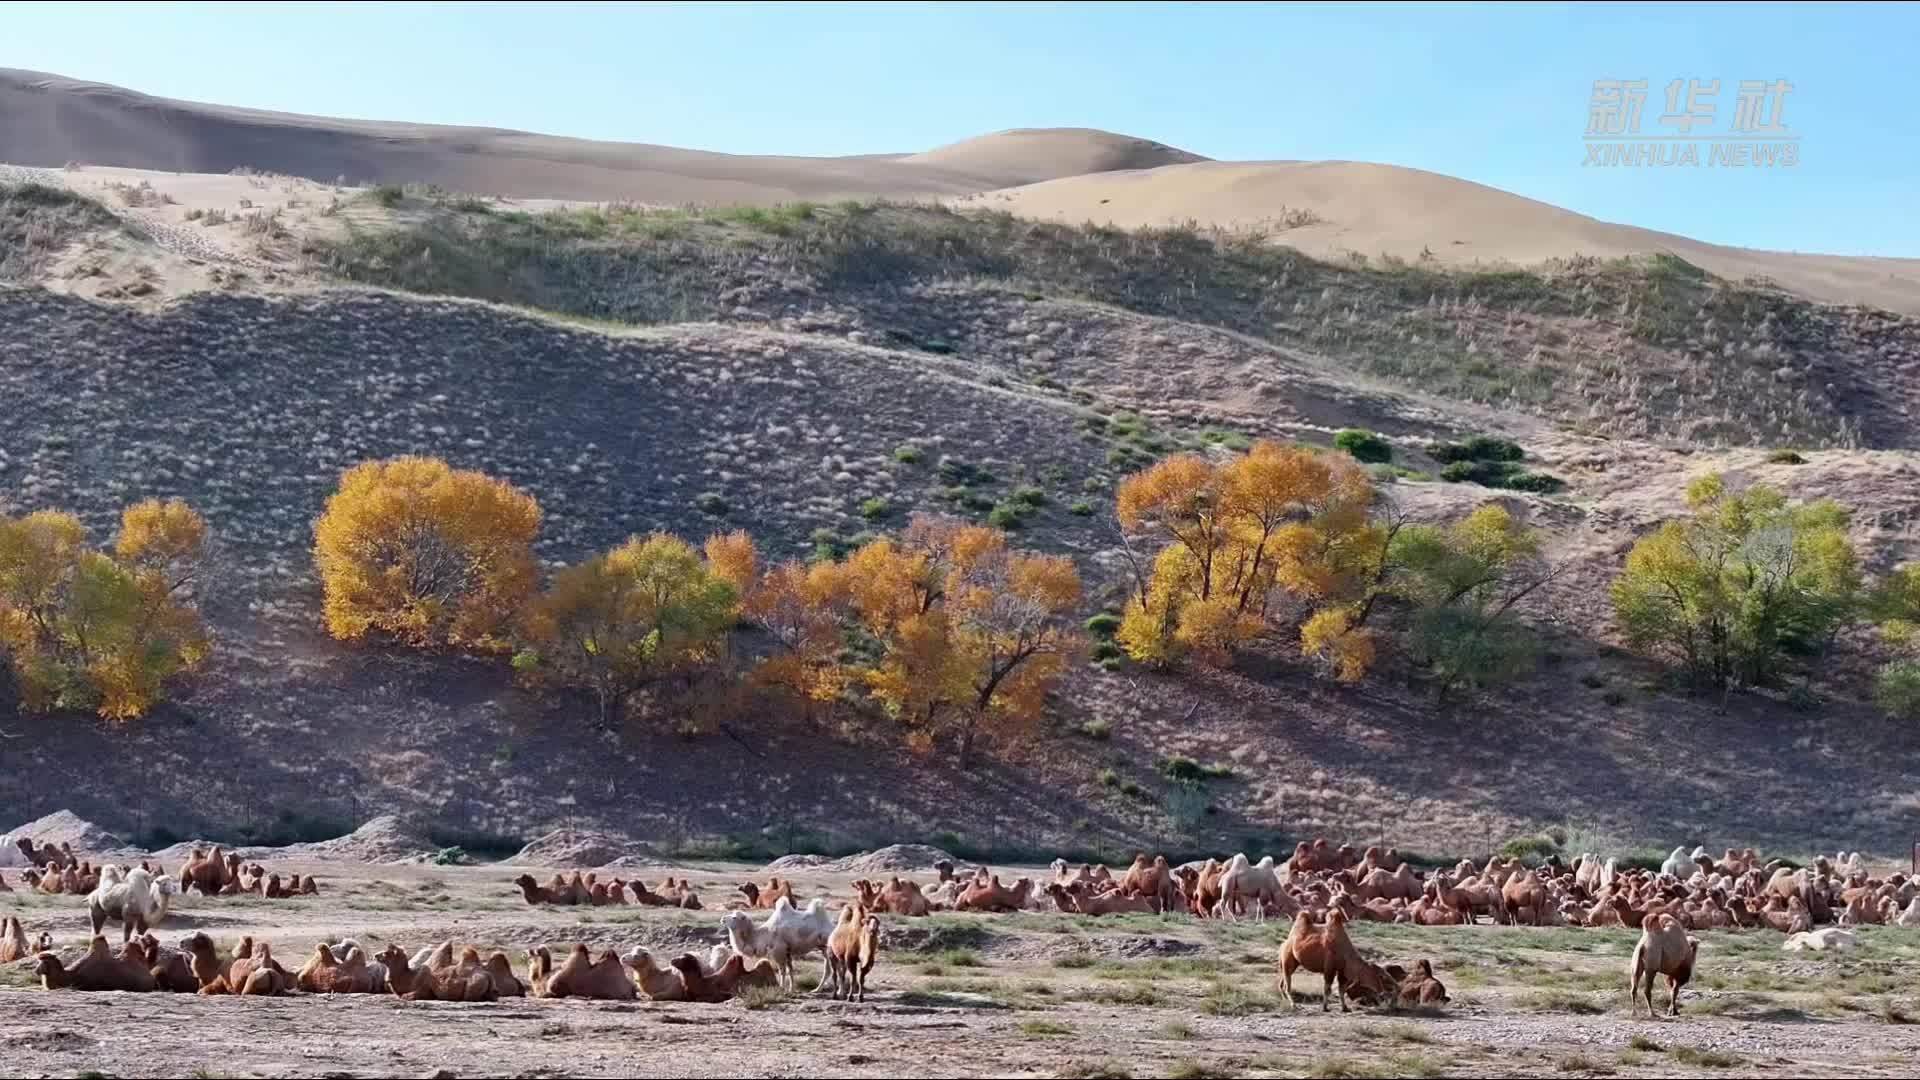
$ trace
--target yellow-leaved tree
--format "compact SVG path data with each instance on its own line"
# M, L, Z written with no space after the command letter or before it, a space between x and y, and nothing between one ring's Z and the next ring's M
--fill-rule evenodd
M593 693L601 725L610 723L636 694L670 678L692 675L712 664L724 652L727 636L739 614L737 590L685 542L658 532L645 538L633 537L619 547L562 570L528 609L523 632L528 647L515 657L515 668Z
M91 548L76 516L47 510L18 519L0 518L0 638L26 710L40 712L61 708L91 708L107 719L131 720L147 713L162 697L168 681L203 664L212 649L194 604L193 589L203 571L206 525L184 502L144 502L126 510L113 556Z
M537 583L532 547L542 516L532 495L477 471L456 470L436 458L405 457L364 463L346 471L316 524L315 564L323 586L325 623L335 638L358 641L374 631L416 646L448 645L488 650L505 648L507 630Z
M1116 496L1116 514L1135 568L1135 586L1116 639L1136 661L1166 667L1188 657L1215 664L1227 663L1235 647L1283 620L1300 619L1306 632L1301 643L1310 654L1332 656L1341 678L1358 678L1372 660L1372 643L1358 607L1380 565L1387 538L1373 517L1374 491L1366 471L1348 457L1261 441L1240 457L1219 463L1194 454L1171 457L1125 479Z
M899 542L879 539L849 555L844 571L853 609L884 650L880 661L864 672L869 691L908 728L910 741L927 748L943 730L957 734L960 765L969 768L979 732L1011 739L1029 732L1042 716L1045 697L1083 643L1070 617L1081 596L1081 584L1070 559L1009 550L1004 532L947 518L916 514Z

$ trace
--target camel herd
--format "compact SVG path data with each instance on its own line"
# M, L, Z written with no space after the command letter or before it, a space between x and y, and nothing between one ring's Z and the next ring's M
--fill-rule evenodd
M352 940L318 944L297 972L283 966L266 943L246 939L224 956L202 932L163 947L150 931L188 888L207 896L293 897L318 893L312 877L282 876L218 848L196 849L176 877L151 864L94 868L67 850L19 842L36 883L82 884L93 933L86 954L68 964L10 915L0 925L0 962L32 960L45 988L256 996L294 993L385 994L409 1001L489 1001L514 997L721 1002L756 988L796 990L796 964L816 955L824 962L818 992L861 1002L880 949L882 916L921 918L936 912L1059 912L1084 916L1184 912L1203 919L1288 919L1292 926L1277 955L1280 987L1291 1006L1296 972L1319 974L1326 984L1322 1003L1438 1007L1450 999L1428 960L1376 964L1356 949L1347 928L1361 920L1437 927L1478 923L1640 929L1629 973L1631 995L1652 1014L1655 982L1667 979L1671 1015L1698 959L1699 940L1688 931L1751 928L1786 932L1789 949L1849 948L1854 924L1920 925L1920 879L1868 875L1857 854L1818 858L1806 868L1732 849L1719 858L1678 848L1657 872L1587 855L1530 867L1513 858L1419 872L1392 849L1301 842L1286 861L1241 855L1176 866L1141 853L1123 871L1056 860L1043 883L1023 876L1008 884L986 866L963 871L944 861L925 885L901 877L851 882L851 896L799 898L790 879L742 883L718 921L727 943L660 962L644 949L595 955L579 943L558 958L544 945L527 951L523 980L506 954L440 944L411 954L392 944L374 956ZM703 907L692 882L670 876L655 884L576 871L541 882L524 873L511 883L528 905ZM114 951L103 932L108 921L121 923L122 944Z

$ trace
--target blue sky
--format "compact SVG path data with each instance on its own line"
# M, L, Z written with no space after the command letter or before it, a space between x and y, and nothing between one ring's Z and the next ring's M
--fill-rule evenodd
M173 97L319 114L503 127L745 153L844 154L917 150L1011 126L1088 126L1141 135L1223 159L1353 159L1412 166L1474 180L1596 216L1726 243L1804 251L1920 257L1920 93L1911 82L1920 6L1770 5L1287 6L1217 5L183 5L9 4L0 16L0 65L51 71ZM1787 79L1784 122L1802 141L1793 169L1583 168L1582 138L1594 79L1648 79L1643 131L1656 133L1670 79L1721 79L1717 132L1731 120L1738 81Z

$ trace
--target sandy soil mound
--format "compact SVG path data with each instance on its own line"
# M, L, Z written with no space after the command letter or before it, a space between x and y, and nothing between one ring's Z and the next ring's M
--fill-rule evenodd
M383 815L370 820L351 833L330 840L279 847L221 845L227 850L250 860L339 860L372 863L398 863L415 861L432 855L437 849L420 829L394 815ZM196 847L207 848L214 846L212 841L198 839L180 842L150 854L164 864L187 859Z
M932 869L935 863L942 861L959 862L954 856L936 847L916 844L895 844L871 851L834 859L816 855L787 855L768 863L768 871L785 872L804 870L832 873L868 874Z
M587 868L607 866L632 866L659 865L659 861L646 846L621 835L601 832L570 829L557 829L532 841L508 861L515 864Z
M11 829L6 833L8 850L14 850L13 838L28 837L38 845L52 845L69 844L77 856L118 850L126 846L125 841L113 834L67 810L61 810Z

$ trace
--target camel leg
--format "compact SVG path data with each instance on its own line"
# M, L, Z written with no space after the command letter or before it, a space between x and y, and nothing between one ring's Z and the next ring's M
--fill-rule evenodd
M1667 979L1669 985L1670 995L1668 1015L1676 1017L1680 1014L1677 1003L1677 997L1680 986L1679 980L1669 975Z
M1292 991L1291 980L1296 969L1296 962L1291 953L1284 953L1282 960L1282 984L1285 999L1292 1010L1297 1011L1298 1006Z

